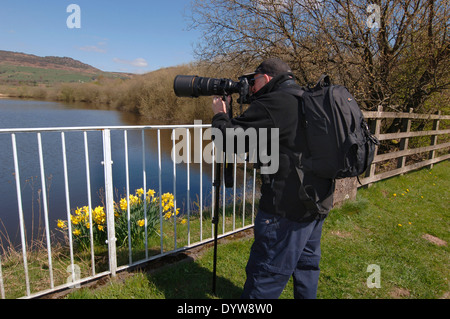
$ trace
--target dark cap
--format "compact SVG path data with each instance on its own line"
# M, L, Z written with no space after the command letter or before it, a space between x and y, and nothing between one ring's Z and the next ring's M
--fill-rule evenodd
M266 60L259 65L254 72L243 75L246 77L250 77L256 74L266 74L270 76L275 77L280 74L285 73L292 73L292 71L288 65L284 62L281 60L277 58L271 58Z

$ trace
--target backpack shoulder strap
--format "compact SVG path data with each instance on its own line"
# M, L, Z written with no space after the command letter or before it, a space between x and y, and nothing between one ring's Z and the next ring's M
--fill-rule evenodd
M302 98L305 92L306 91L302 88L291 86L282 86L278 89L280 90L287 93L291 94L298 97Z
M293 162L299 178L300 186L298 191L298 195L303 204L307 210L314 213L319 213L320 209L315 198L313 199L307 191L303 183L304 179L304 173L301 162L302 160L302 153L297 153L283 145L280 145L280 152L288 155Z
M304 116L305 114L305 107L303 97L307 89L303 88L304 87L292 86L283 86L278 90L282 90L280 91L285 92L299 98L299 106L301 111ZM305 123L302 124L305 125Z
M330 76L326 74L322 74L317 82L317 83L313 90L315 91L318 90L322 89L327 86L331 86L331 80Z

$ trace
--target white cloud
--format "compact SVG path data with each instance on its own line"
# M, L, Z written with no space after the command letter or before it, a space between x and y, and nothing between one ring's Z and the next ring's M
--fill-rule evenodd
M112 59L115 63L129 65L136 67L140 67L140 68L149 66L148 65L148 63L145 59L141 58L137 58L133 60L125 60L117 58Z
M106 50L101 48L97 46L83 46L85 47L80 47L79 50L86 51L86 52L90 52L105 53L106 51Z
M97 45L88 45L83 47L79 47L78 49L84 51L89 52L106 53L106 49L104 47L108 44L105 42L98 42Z

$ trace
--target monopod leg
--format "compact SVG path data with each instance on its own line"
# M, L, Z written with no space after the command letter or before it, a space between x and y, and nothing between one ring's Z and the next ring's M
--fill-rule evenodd
M220 181L221 167L220 163L216 163L216 174L214 183L215 191L215 204L214 215L212 219L214 230L214 247L213 268L213 272L212 293L216 296L216 281L217 259L218 234L219 214L218 215L219 208L220 186Z

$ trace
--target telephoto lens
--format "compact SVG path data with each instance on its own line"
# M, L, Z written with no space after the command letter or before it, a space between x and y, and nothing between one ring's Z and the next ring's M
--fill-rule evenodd
M199 77L195 76L181 75L177 75L174 81L174 91L177 97L195 97L193 88L194 86L194 81Z
M240 92L240 82L234 82L229 79L219 79L195 76L185 75L177 75L174 81L174 90L175 94L179 97L194 97L219 95L228 95Z

